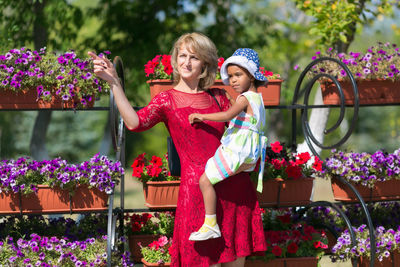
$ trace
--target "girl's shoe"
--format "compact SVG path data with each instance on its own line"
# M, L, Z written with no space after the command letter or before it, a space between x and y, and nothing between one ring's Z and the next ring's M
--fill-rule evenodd
M194 241L201 241L210 239L217 238L221 237L221 233L218 224L212 227L206 224L205 224L201 227L205 227L209 230L205 232L201 232L199 231L191 233L189 240Z

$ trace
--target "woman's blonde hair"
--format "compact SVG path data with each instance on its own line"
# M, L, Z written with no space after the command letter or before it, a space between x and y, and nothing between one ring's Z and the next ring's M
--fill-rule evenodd
M218 61L217 50L214 43L206 36L203 34L195 32L182 35L175 43L172 49L171 63L173 68L173 76L175 84L179 82L180 76L178 72L177 63L177 58L180 47L184 44L191 52L196 54L204 63L202 72L199 77L200 79L199 84L199 88L206 89L213 85L215 80L216 74L218 67Z

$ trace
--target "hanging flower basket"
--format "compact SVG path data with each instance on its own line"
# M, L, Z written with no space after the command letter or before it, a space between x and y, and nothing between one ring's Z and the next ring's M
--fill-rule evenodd
M357 84L359 95L359 104L387 104L400 103L400 82L396 81L394 82L390 80L357 80ZM340 99L339 92L336 86L332 83L322 83L321 86L324 104L331 105L340 105ZM345 99L345 104L350 105L354 105L354 94L352 86L349 81L340 81Z
M310 200L312 191L314 178L301 178L294 180L284 180L278 178L274 179L263 180L263 189L262 193L257 192L257 198L261 207L291 206L304 206L310 204L312 200ZM254 182L254 186L256 186Z
M107 206L108 195L96 188L89 189L87 185L78 186L74 192L74 195L70 195L69 190L64 190L58 187L52 188L46 185L39 185L37 193L32 193L24 195L19 192L18 193L10 192L7 193L3 192L0 195L0 214L16 214L21 212L25 214L36 213L57 213L70 212L93 211L106 210Z
M148 181L143 184L143 189L145 200L145 205L150 208L159 209L167 209L176 208L179 192L180 181Z
M266 86L261 86L257 88L257 92L262 93L264 105L269 106L274 106L279 105L281 89L281 85L284 80L275 79L271 79ZM159 93L173 88L173 81L168 79L160 79L158 80L151 80L147 81L150 87L150 93L151 99ZM238 94L231 86L223 84L222 80L215 80L215 84L209 88L217 88L226 90L232 98L236 99Z
M400 200L400 180L388 180L386 181L379 181L375 183L373 188L372 188L358 184L351 183L357 190L366 202L373 201L387 201ZM332 184L334 199L338 201L353 202L359 202L355 195L353 191L347 186L333 179Z
M297 258L282 258L274 259L270 261L267 262L262 260L246 260L245 265L245 267L299 267L314 267L318 266L318 257L299 257Z

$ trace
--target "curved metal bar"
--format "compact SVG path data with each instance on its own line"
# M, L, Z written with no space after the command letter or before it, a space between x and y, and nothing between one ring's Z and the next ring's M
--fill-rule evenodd
M327 57L322 57L315 60L310 63L301 74L297 82L292 102L292 106L296 104L303 93L305 93L304 100L305 107L302 111L302 117L301 115L303 132L307 143L314 155L320 157L313 146L315 145L323 149L330 149L341 145L348 140L353 131L358 118L359 102L358 89L353 75L344 63L336 59ZM325 73L321 73L314 76L312 80L308 82L304 89L300 91L300 87L307 73L315 66L324 61L332 61L339 65L343 68L350 79L355 97L353 117L349 129L342 139L341 139L336 143L329 146L325 146L318 141L311 132L308 122L309 97L313 86L320 78L325 77L330 79L338 89L340 97L340 115L337 121L330 129L326 129L323 133L327 134L338 128L343 120L345 112L345 101L343 91L339 81L333 76ZM292 118L296 116L293 113Z
M113 146L115 151L117 151L118 147L117 141L118 129L118 120L119 114L115 101L114 96L112 91L110 91L110 113L112 137ZM117 56L116 56L113 61L114 66L120 79L121 85L124 91L125 91L125 77L123 63L121 58Z
M349 219L346 214L342 211L342 209L335 204L327 201L318 201L310 203L310 206L328 206L332 208L340 214L344 220L349 231L351 240L352 246L356 246L356 238L354 230ZM357 267L357 260L353 258L352 263L353 267ZM374 266L372 265L371 265L372 267Z
M120 161L124 169L125 167L125 132L124 123L120 115L116 105L114 96L111 90L110 95L110 116L111 124L112 140L114 148L116 152L116 160ZM109 198L108 225L107 234L108 232L107 245L107 266L111 267L111 254L113 249L115 249L115 239L117 234L115 233L116 227L116 221L118 216L120 223L120 227L119 231L123 234L123 217L118 214L114 216L113 210L114 194L114 190ZM114 58L113 63L117 73L120 80L123 91L125 91L125 79L123 63L121 58L117 56ZM121 209L123 213L124 207L124 175L121 175L120 179L121 187Z
M371 252L370 259L371 259L370 266L373 267L374 265L376 248L375 237L374 228L370 214L364 201L362 197L352 184L347 181L341 177L340 176L334 177L339 180L341 182L349 187L354 193L360 202L365 216L366 216L368 228L369 228L370 240L370 248Z
M113 244L114 244L112 236L113 237L114 236L113 231L115 231L115 229L113 229L113 211L114 193L114 189L113 191L109 196L108 216L107 231L107 267L111 267L111 260Z
M305 107L304 111L306 114L306 119L308 116L308 108L309 104L308 102L310 93L313 86L316 81L321 78L324 77L328 78L333 81L333 82L337 88L341 88L340 84L334 76L328 74L322 73L313 77L313 78L307 85L305 89L305 93L304 102ZM339 90L340 100L340 114L338 119L334 125L329 129L325 130L325 134L329 133L337 129L340 125L344 118L345 110L345 102L344 95L342 90Z

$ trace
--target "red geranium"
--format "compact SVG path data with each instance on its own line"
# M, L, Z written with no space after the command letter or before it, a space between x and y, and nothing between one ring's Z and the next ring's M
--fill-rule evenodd
M272 151L276 153L280 153L282 151L283 147L280 143L281 142L277 141L273 143L272 142L271 147Z
M311 175L322 168L322 161L316 157L312 156L307 152L299 153L292 152L289 148L285 147L285 144L278 141L272 143L267 147L266 152L266 156L264 172L264 179L271 179L280 178L284 180L289 179L298 179L304 177L311 177Z
M289 244L287 248L288 253L294 254L296 253L298 249L298 245L295 243L293 242Z
M179 180L179 177L175 177L171 176L167 166L167 154L163 158L153 155L149 161L146 157L146 153L141 153L138 157L134 159L134 161L131 166L132 168L132 176L138 178L138 180L142 182L153 181L166 181Z
M282 249L278 246L273 246L271 252L277 257L281 256L282 253Z
M327 247L327 238L325 234L322 230L317 230L313 227L301 221L298 223L298 216L291 208L281 208L279 209L267 209L262 214L263 225L265 230L264 234L268 249L262 257L269 260L277 258L296 257L313 257L322 255ZM297 218L295 223L292 218Z
M172 78L171 74L173 73L173 69L171 63L171 56L169 55L156 55L153 59L148 61L144 66L145 66L144 70L147 78L148 77L151 79L170 79Z

